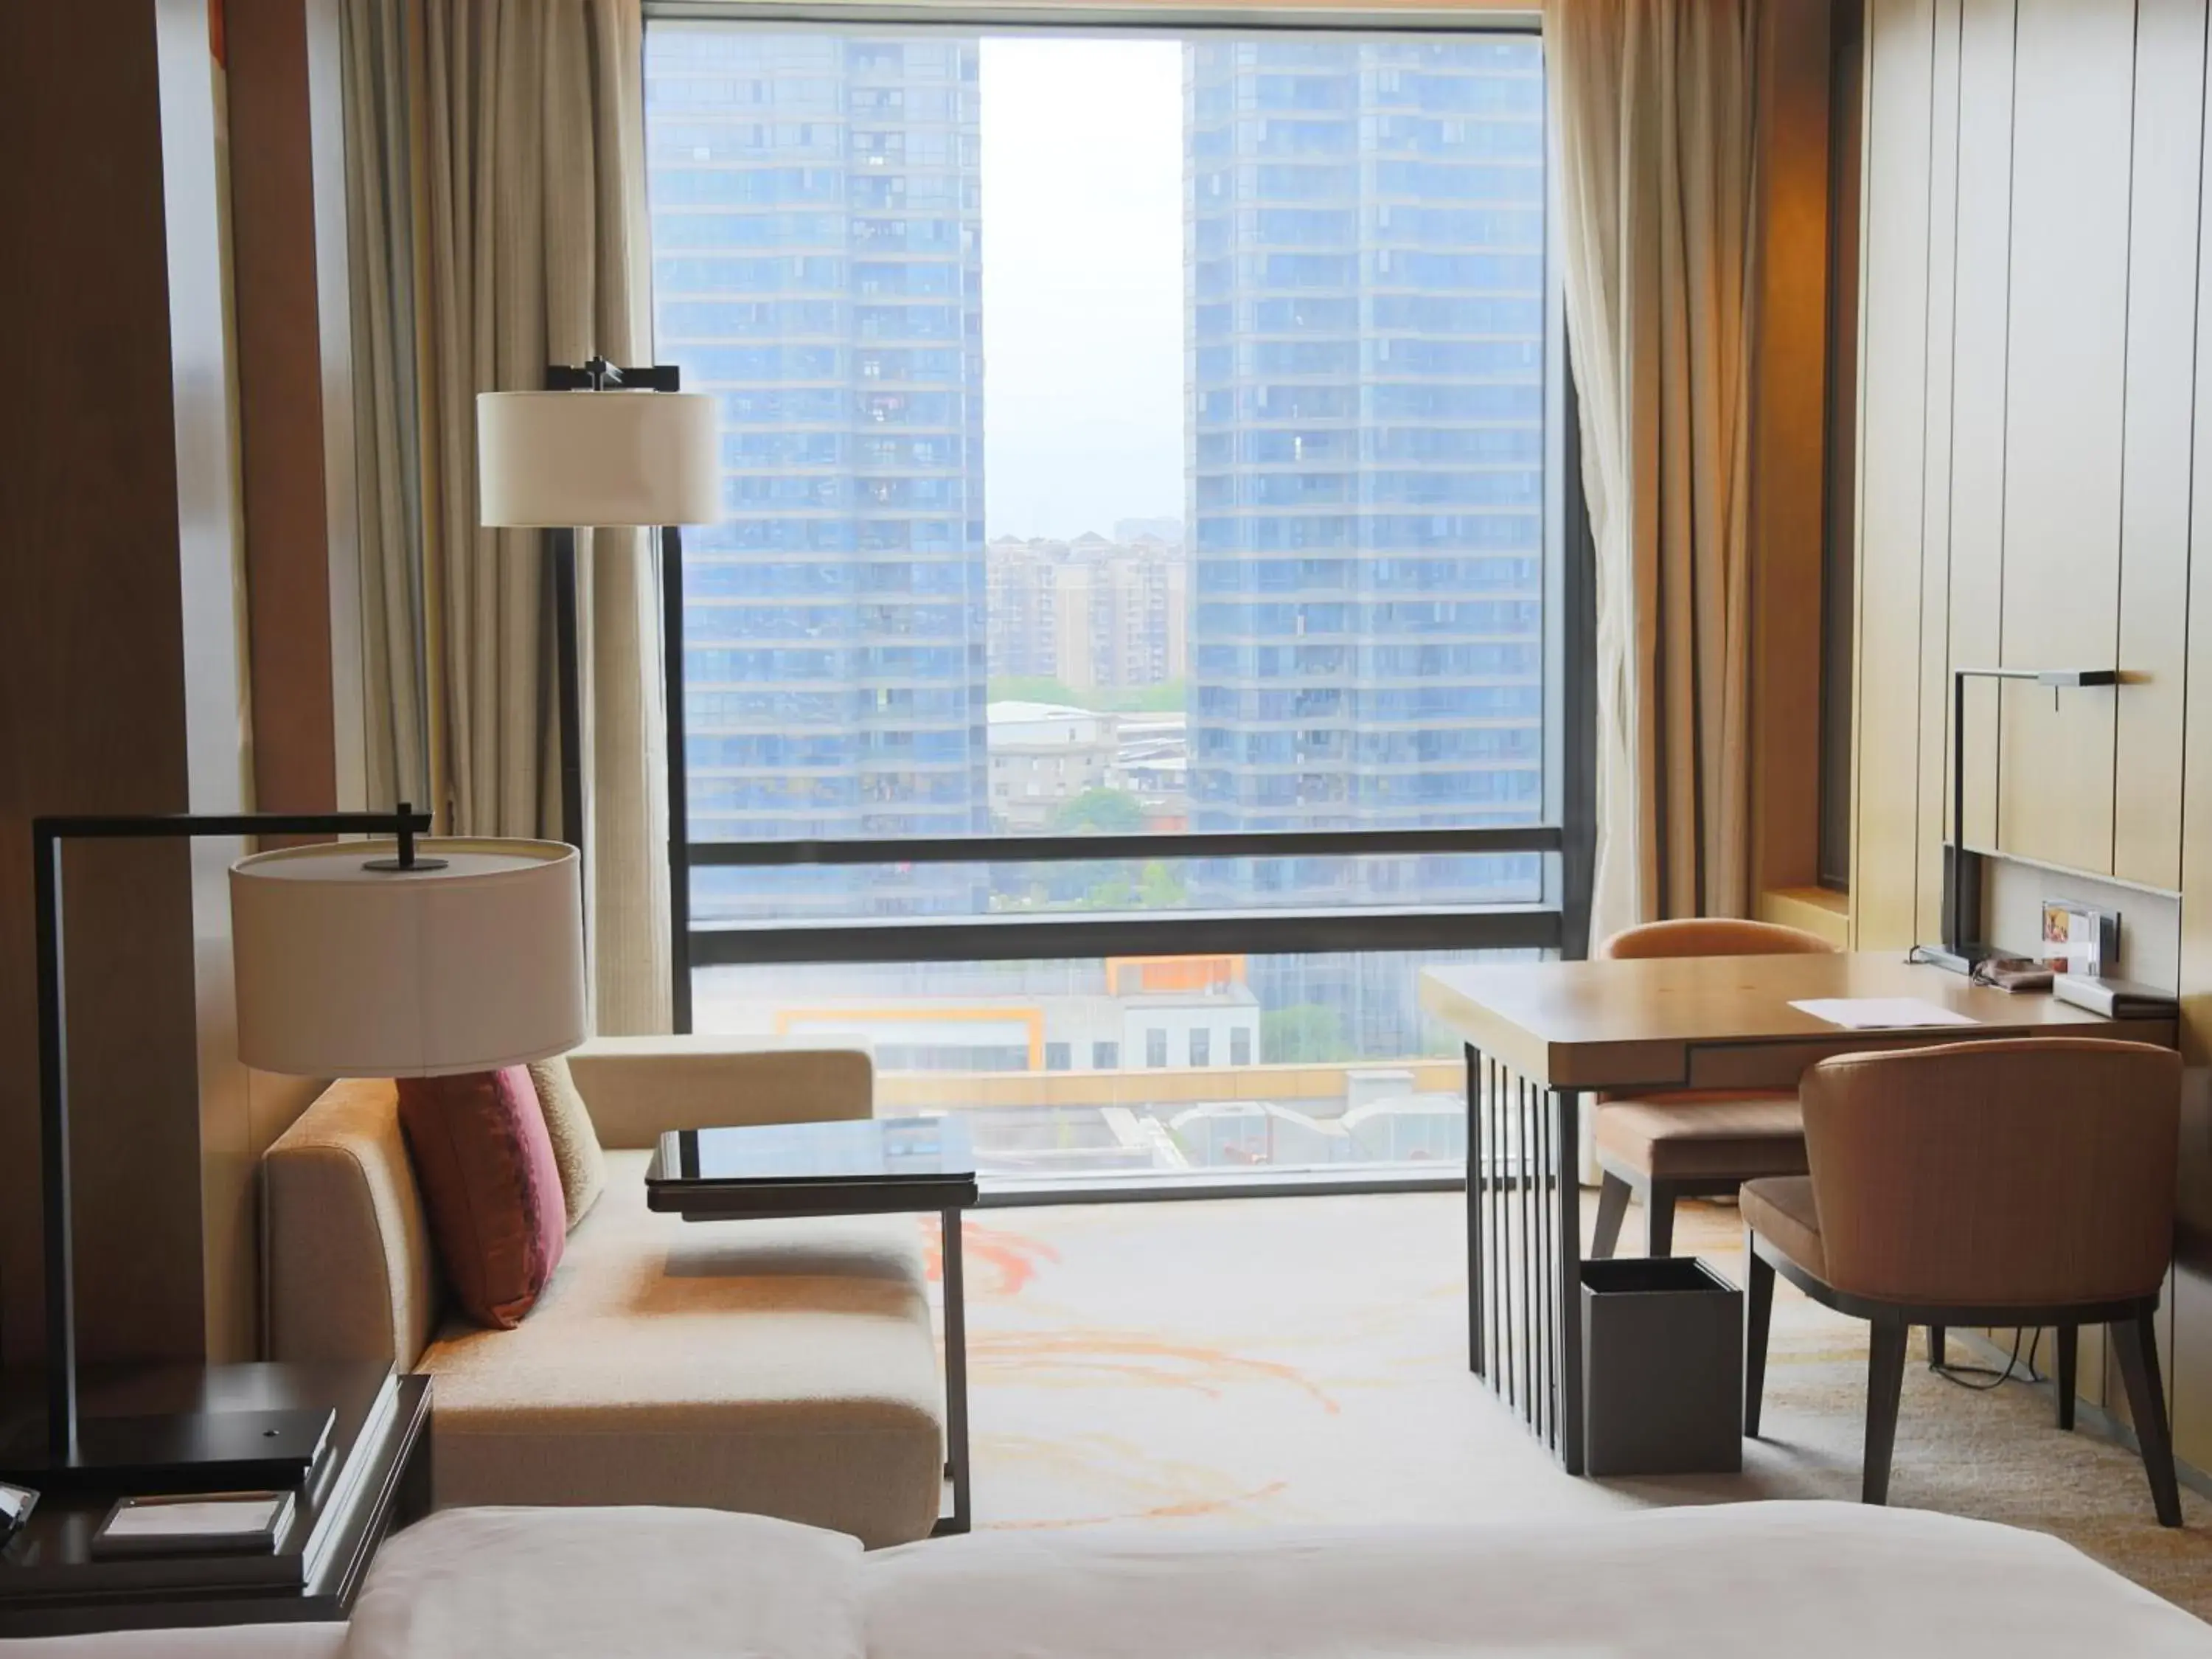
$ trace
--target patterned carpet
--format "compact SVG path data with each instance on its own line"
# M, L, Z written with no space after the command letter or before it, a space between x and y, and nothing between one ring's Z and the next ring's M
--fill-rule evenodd
M1425 1194L996 1210L970 1217L966 1245L977 1521L984 1528L1054 1528L1136 1522L1170 1525L1498 1519L1767 1497L1856 1498L1864 1399L1865 1328L1778 1285L1764 1426L1741 1475L1611 1481L1569 1479L1466 1370L1461 1198ZM1972 1393L1915 1364L1907 1371L1891 1501L2051 1531L2202 1617L2212 1618L2212 1504L2185 1492L2186 1530L2157 1528L2138 1460L2089 1433L2057 1433L2045 1395L2021 1386ZM1675 1248L1709 1257L1731 1280L1742 1281L1740 1234L1732 1206L1685 1206Z

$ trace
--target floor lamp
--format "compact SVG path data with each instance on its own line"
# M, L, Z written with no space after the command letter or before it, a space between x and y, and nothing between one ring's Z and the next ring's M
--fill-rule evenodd
M486 527L547 530L553 586L562 838L581 850L585 844L582 702L575 530L580 527L657 527L661 532L664 673L670 825L668 850L675 1030L690 1030L690 976L683 955L689 919L688 805L685 787L683 584L680 525L712 523L722 516L715 398L681 392L678 367L620 368L596 356L580 367L550 366L543 391L479 393L477 399L479 518Z
M1954 670L1951 708L1951 793L1950 835L1945 844L1943 939L1941 946L1917 946L1914 958L1971 977L1981 963L1997 954L1992 947L1969 939L1971 914L1974 930L1979 929L1981 904L1978 858L1966 847L1965 806L1966 733L1963 702L1967 682L1975 678L2033 682L2051 689L2054 701L2062 689L2118 686L2121 675L2113 669L2064 669L2061 670L1958 668Z
M389 843L334 842L261 854L232 866L230 885L239 1059L256 1069L311 1077L396 1077L492 1069L566 1052L586 1036L579 855L558 842L422 840L430 819L403 803L392 812L43 817L33 821L47 1350L45 1443L0 1452L0 1473L33 1486L177 1492L296 1484L314 1464L332 1429L331 1409L204 1412L132 1417L85 1417L79 1410L63 905L63 849L70 841L344 835L391 836Z

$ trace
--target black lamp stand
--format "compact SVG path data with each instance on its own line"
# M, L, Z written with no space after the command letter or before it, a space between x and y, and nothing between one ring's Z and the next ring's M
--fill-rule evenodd
M91 839L185 839L216 836L387 835L398 837L396 858L365 861L365 867L397 872L441 867L442 860L417 857L414 839L430 830L430 817L402 803L392 812L275 813L40 817L33 823L46 1338L46 1433L43 1446L12 1446L0 1452L0 1476L41 1489L99 1487L141 1494L297 1486L330 1439L335 1414L330 1409L208 1412L140 1417L81 1417L78 1398L63 926L62 854L65 842Z
M659 527L662 581L665 738L670 830L668 844L673 1030L684 1034L691 1030L692 1004L688 947L690 900L684 672L684 584L680 531L677 526ZM560 528L548 532L552 570L559 732L562 839L583 851L585 818L581 761L582 726L577 544L574 529ZM673 393L681 390L680 368L675 365L620 368L596 356L582 366L548 365L544 379L545 391L645 390Z
M1960 669L1954 670L1951 708L1951 805L1949 834L1945 842L1944 936L1941 946L1920 946L1914 954L1917 960L1969 976L1980 963L1998 953L1991 946L1968 940L1968 916L1974 916L1977 931L1981 908L1980 856L1966 848L1964 831L1966 744L1963 701L1967 681L1976 678L2033 682L2051 689L2054 699L2061 689L2115 686L2121 682L2118 670Z

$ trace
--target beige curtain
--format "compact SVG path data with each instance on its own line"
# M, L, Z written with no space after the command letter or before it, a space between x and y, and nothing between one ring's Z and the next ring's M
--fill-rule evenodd
M1594 939L1642 919L1747 913L1749 894L1747 467L1755 137L1755 0L1546 0L1546 51L1556 130L1567 330L1580 398L1583 479L1597 554L1599 838L1591 922Z
M414 236L406 87L407 32L400 9L376 0L349 0L340 16L346 88L348 200L361 580L366 780L370 804L432 803L422 691L424 680L417 422L415 418Z
M415 0L394 104L405 109L416 374L410 392L420 428L420 602L414 615L381 612L385 635L369 645L396 657L401 635L424 641L423 698L432 785L447 827L457 834L538 836L556 830L558 762L550 601L542 536L479 527L475 478L475 394L539 386L548 362L647 362L640 0ZM647 532L606 530L579 535L589 893L597 1027L610 1033L665 1030L669 1022L666 811L657 568ZM396 209L379 223L356 224L356 263L400 241ZM349 0L363 34L388 4Z

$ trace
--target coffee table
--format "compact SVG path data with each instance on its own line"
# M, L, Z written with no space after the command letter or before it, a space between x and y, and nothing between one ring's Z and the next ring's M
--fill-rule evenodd
M937 1534L966 1533L971 1522L961 1215L978 1201L978 1184L967 1126L955 1116L826 1121L681 1130L663 1133L646 1176L648 1208L697 1221L936 1212L941 1224L947 1451L945 1471L952 1484L952 1510L933 1528Z

